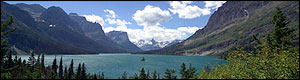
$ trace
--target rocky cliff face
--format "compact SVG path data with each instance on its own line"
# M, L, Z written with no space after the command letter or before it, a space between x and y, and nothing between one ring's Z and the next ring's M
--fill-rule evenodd
M34 19L38 19L38 18L42 13L43 12L47 9L38 4L32 4L32 5L21 3L17 3L19 4L14 4L14 6L16 6L21 9L28 12Z
M192 36L180 43L175 45L171 46L158 50L143 52L144 53L163 54L186 55L198 55L202 56L209 55L219 55L231 49L235 46L249 46L254 42L251 36L254 35L261 37L265 36L268 33L272 30L271 18L272 14L277 6L280 6L285 14L288 16L288 20L292 21L289 26L294 27L299 24L299 3L291 1L229 1L224 3L222 7L219 7L217 11L212 14L207 24L204 28L197 31ZM299 31L296 32L299 34Z
M128 49L123 49L123 47L122 47L118 44L114 42L108 37L107 37L102 29L102 28L101 24L95 23L90 22L86 20L86 18L75 13L70 13L69 15L71 19L75 21L79 24L83 31L83 34L93 40L101 44L114 48L121 49L125 51Z
M4 2L1 2L1 10L3 11L3 15L1 15L1 21L2 21L10 16L8 15L13 15L15 20L15 23L11 26L19 28L16 31L8 36L10 44L21 50L23 50L27 52L32 49L39 53L41 53L41 52L50 54L52 53L65 54L69 53L73 54L80 53L86 53L113 52L126 52L126 51L116 48L111 47L103 44L101 44L87 37L83 34L83 31L78 23L72 20L71 19L61 8L57 7L51 7L42 12L43 13L39 16L40 18L39 22L34 20L34 19L28 12L21 9L15 6L8 4Z
M143 51L135 45L130 41L128 37L127 32L115 31L109 31L111 32L106 33L107 37L108 37L113 41L119 44L123 49L128 51L129 52L136 52Z

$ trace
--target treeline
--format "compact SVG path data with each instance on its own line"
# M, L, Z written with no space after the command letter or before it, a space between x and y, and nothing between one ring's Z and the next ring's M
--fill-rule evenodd
M208 65L203 69L201 70L201 74L196 74L196 68L190 65L188 69L183 62L179 71L181 78L178 78L175 74L177 70L171 69L167 69L162 77L155 71L150 73L148 70L147 74L144 68L140 69L139 74L136 73L129 77L125 71L119 79L299 79L299 45L295 46L292 46L291 40L293 40L295 36L294 32L298 29L291 29L286 27L290 21L286 21L286 17L278 6L277 9L273 14L272 18L272 22L274 25L274 31L265 38L263 39L259 39L255 36L252 38L259 44L253 48L256 49L252 51L248 51L243 48L237 48L237 50L228 53L227 57L228 64L219 65L212 69ZM53 61L52 65L46 67L44 64L44 54L41 55L41 59L39 54L37 60L34 56L33 50L27 62L16 56L15 59L12 59L12 53L9 48L7 39L2 37L17 29L12 29L6 30L13 22L12 16L10 19L6 20L4 24L1 24L1 79L104 79L104 73L98 74L87 74L86 71L85 64L83 63L78 65L78 70L77 68L76 73L73 68L73 59L71 62L69 67L63 67L62 56L58 67L57 64L56 57Z

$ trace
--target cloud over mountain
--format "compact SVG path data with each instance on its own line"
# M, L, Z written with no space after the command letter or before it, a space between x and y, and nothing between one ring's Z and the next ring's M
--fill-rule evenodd
M178 14L178 17L182 19L191 19L199 17L204 15L208 15L212 13L211 11L212 9L216 9L221 6L223 6L221 5L227 1L204 1L205 5L205 8L201 8L195 5L191 5L192 1L170 1L169 3L171 7L172 8L167 8L174 14Z

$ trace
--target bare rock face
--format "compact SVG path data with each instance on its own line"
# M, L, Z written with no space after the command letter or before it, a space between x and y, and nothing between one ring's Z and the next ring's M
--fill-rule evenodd
M39 17L42 13L43 12L47 9L38 4L30 4L32 5L21 3L17 3L19 4L14 4L14 6L16 6L21 9L28 12L34 19L38 19Z
M106 34L107 38L108 37L113 41L119 44L123 49L128 51L129 52L137 52L142 51L142 50L131 42L128 37L127 32L115 31L111 31L107 33Z

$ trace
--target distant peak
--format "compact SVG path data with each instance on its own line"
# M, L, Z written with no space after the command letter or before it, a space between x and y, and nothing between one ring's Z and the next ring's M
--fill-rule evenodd
M70 16L78 16L78 14L76 13L69 13Z
M109 32L110 33L115 33L122 34L126 34L127 36L127 32L119 31L114 30Z
M50 10L55 9L62 10L62 8L56 6L52 6L47 9Z

